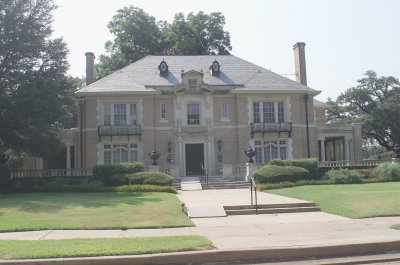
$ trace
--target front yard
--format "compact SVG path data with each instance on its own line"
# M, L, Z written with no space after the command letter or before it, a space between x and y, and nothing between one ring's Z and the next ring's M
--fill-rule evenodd
M267 192L279 195L301 199L313 201L320 207L322 211L347 217L354 218L361 218L381 216L396 216L400 215L400 182L387 182L385 183L357 184L339 185L319 185L301 186L290 188L275 190L268 190Z
M6 194L0 195L0 232L58 229L117 229L140 228L179 227L194 226L189 218L181 212L180 202L175 194L151 192L106 192L102 193L38 193Z
M171 252L211 249L213 247L211 242L207 238L199 236L171 236L167 237L135 238L124 238L106 239L102 238L96 239L79 239L57 240L0 240L0 259L33 259L44 258L79 257L101 256L124 255L134 255Z

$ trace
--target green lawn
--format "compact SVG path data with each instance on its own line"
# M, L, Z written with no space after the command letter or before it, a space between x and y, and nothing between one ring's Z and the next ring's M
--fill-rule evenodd
M0 195L0 232L11 231L41 230L52 229L112 229L145 228L173 227L194 226L189 218L181 212L180 202L177 198L175 194L168 193L146 192L143 193L137 192L118 193L108 192L102 193L35 193L13 194Z
M387 182L385 183L359 184L341 185L318 185L302 186L276 190L270 190L266 192L280 195L307 200L314 201L323 211L352 218L360 218L380 216L393 216L400 215L400 182Z
M79 239L57 240L0 240L0 259L27 259L50 258L73 257L105 256L120 255L135 255L157 253L210 249L213 247L211 242L207 238L199 236L170 236L168 237L127 238L106 239L102 238L98 239Z

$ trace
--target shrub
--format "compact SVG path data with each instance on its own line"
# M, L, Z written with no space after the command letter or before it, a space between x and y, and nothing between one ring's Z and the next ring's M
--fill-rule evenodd
M351 170L357 172L361 175L361 178L366 179L371 179L373 176L373 170L370 168L365 168L361 169L357 169Z
M328 171L326 175L326 179L330 180L332 184L350 184L361 183L361 174L355 171L353 171L346 169L333 169L329 171Z
M319 177L318 160L315 158L311 158L309 159L303 159L285 160L275 159L269 162L270 165L283 166L291 166L303 168L309 171L309 174L307 175L307 179L315 179Z
M125 181L121 181L125 178L116 174L127 174L141 172L143 171L143 164L138 162L133 163L125 163L106 165L98 165L93 168L93 178L102 182L107 185L115 185L124 184L128 183L126 178Z
M141 173L137 173L130 175L129 176L129 183L132 184L143 184L152 185L167 186L171 186L174 178L166 174L159 172L139 172Z
M256 171L254 174L255 179L257 183L275 183L289 181L295 181L302 180L306 179L309 174L309 171L301 167L287 166L265 165Z
M112 191L119 192L160 192L177 193L176 189L172 186L166 186L148 185L124 185L120 186L112 187Z
M396 163L385 163L378 165L373 172L374 177L384 181L400 181L400 164Z
M11 186L10 171L8 167L4 165L0 165L0 190L7 188L10 186Z

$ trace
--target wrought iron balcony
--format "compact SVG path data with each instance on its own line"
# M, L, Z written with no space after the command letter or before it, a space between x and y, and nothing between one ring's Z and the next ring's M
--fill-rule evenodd
M262 132L260 133L271 132L286 132L291 133L292 131L292 123L290 122L285 122L281 123L251 123L251 134L257 133Z
M101 136L122 136L137 135L141 135L141 126L139 125L126 125L122 126L118 125L99 125L98 128L98 135Z

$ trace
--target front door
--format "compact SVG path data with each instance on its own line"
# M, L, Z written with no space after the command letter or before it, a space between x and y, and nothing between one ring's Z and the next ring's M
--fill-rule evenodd
M187 176L194 175L201 175L202 173L202 165L204 165L204 145L202 144L186 144L185 147L186 151L185 155L186 159L186 174Z

